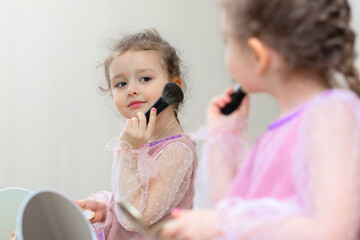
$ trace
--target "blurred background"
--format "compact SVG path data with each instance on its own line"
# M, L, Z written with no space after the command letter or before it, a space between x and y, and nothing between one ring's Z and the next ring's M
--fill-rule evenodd
M110 190L110 173L112 161L112 153L103 150L106 143L114 136L119 135L124 125L124 120L117 112L109 96L103 94L97 89L105 80L102 69L97 66L107 57L109 43L123 35L149 27L156 28L162 36L178 49L187 70L187 85L186 102L180 114L180 121L187 132L194 131L205 122L205 110L210 98L219 94L228 86L233 84L224 64L224 45L221 38L219 10L217 6L217 0L180 1L176 0L76 0L0 0L0 189L12 186L24 187L32 191L43 188L53 188L63 192L73 199L81 199L96 191ZM277 117L280 111L271 97L259 94L251 97L251 105L249 127L252 141L266 130L267 125ZM360 1L352 0L354 23L360 22ZM356 24L355 29L360 31L360 25Z

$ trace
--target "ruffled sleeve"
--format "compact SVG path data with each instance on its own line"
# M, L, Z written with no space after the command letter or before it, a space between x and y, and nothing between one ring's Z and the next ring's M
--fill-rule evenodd
M233 113L237 114L230 117L224 116L220 116L213 120L193 134L192 135L193 139L204 139L205 141L203 145L201 157L195 180L195 187L194 208L207 208L212 207L222 198L227 194L231 183L237 172L241 164L246 157L249 149L246 121L237 113Z
M294 169L288 169L292 171L293 181L297 184L296 195L286 199L266 198L251 199L233 198L224 199L216 205L216 216L217 226L223 233L222 239L244 239L311 240L315 239L338 240L352 240L359 239L360 209L360 102L357 96L347 91L335 90L327 97L314 102L304 113L303 121L300 129L298 142L293 153L295 162Z
M175 141L168 144L153 157L146 152L150 149L145 147L135 150L131 149L131 146L127 143L122 141L115 137L106 147L106 150L114 151L114 159L112 169L112 185L115 201L122 199L130 203L139 210L148 225L155 223L164 216L169 213L170 209L178 205L181 201L189 188L192 178L194 155L193 151L184 143ZM128 230L133 230L131 223L124 218L119 208L115 204L115 210L118 220L123 227Z
M93 224L94 229L97 237L100 240L104 239L103 235L104 236L108 236L109 233L112 226L112 223L115 216L115 213L113 208L114 202L114 197L112 193L107 191L101 191L90 195L88 199L91 199L99 201L105 203L106 207L106 219L102 222L97 222Z
M146 152L147 148L142 148L133 150L130 144L126 142L119 139L119 137L115 137L106 145L105 150L108 151L114 151L114 159L112 169L112 175L113 193L120 196L126 200L132 199L142 185L148 182L152 178L157 176L159 168L158 162L154 159Z

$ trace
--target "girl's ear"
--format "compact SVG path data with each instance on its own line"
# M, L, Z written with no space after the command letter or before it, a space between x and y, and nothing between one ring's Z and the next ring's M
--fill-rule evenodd
M257 72L260 76L261 75L268 69L270 62L270 54L269 50L258 38L252 37L248 40L248 44L253 53L254 59L257 63L258 65Z
M182 80L179 78L175 78L173 82L178 85L179 85L180 88L182 88L182 84L183 84Z

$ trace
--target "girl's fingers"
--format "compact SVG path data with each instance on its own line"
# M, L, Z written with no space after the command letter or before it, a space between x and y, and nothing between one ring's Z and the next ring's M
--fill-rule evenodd
M162 230L160 234L161 239L175 239L175 237L178 233L178 225L177 221L172 220L172 221L167 222Z
M150 112L149 122L148 123L146 131L147 131L147 135L150 136L152 135L155 125L156 121L156 108L152 108Z
M138 118L134 117L131 118L132 124L132 128L137 129L138 129L139 125L139 121Z
M220 96L216 98L215 97L214 103L218 108L222 108L226 106L226 104L230 103L231 101L231 97L228 95L223 95L221 96Z
M207 116L208 120L211 119L211 118L221 114L220 112L220 108L221 108L223 104L222 105L219 101L219 97L215 98L213 98L210 103L207 109Z
M125 129L131 129L132 125L132 120L131 119L127 119L125 125Z
M230 95L234 93L234 88L233 87L229 87L225 90L225 94L230 96Z
M95 214L93 218L89 220L93 223L99 222L103 221L103 214L99 212L95 212Z
M77 200L79 201L74 201L74 203L76 203L80 208L84 208L86 206L86 202L85 201L87 200Z
M183 210L179 208L174 208L171 212L171 216L174 218L179 218L192 211L187 210Z
M138 113L139 123L139 129L143 132L147 131L146 130L147 125L146 118L145 114L142 112L138 112L137 115Z
M174 208L171 212L171 216L174 218L179 218L182 214L182 213L181 209L177 208Z

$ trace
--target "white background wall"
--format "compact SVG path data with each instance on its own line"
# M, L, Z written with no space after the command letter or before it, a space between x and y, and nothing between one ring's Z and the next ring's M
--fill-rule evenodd
M186 131L193 131L204 122L206 106L211 97L222 92L225 87L231 84L230 77L225 67L223 57L223 45L220 33L219 10L216 5L216 0L151 0L76 0L0 0L0 188L18 186L34 190L46 187L57 189L76 199L85 198L88 194L101 190L110 190L110 174L112 154L102 150L104 146L110 138L120 133L124 122L116 112L108 96L101 95L97 88L104 80L102 69L95 68L107 55L107 45L109 40L118 38L124 33L128 33L148 27L153 27L159 30L160 34L178 49L188 69L188 83L189 89L186 102L181 115L181 121ZM278 115L278 108L270 97L260 95L252 97L250 117L250 129L252 140L265 130L266 126ZM360 5L358 1L354 0L356 23L359 19L357 9Z

